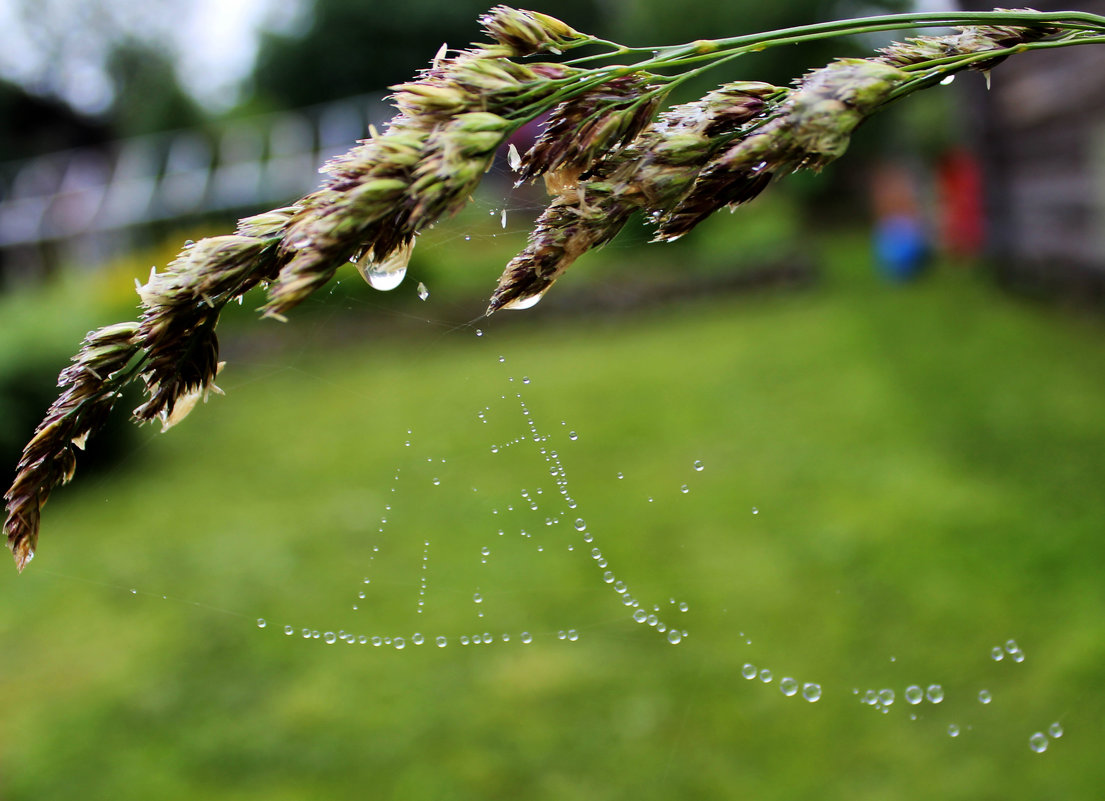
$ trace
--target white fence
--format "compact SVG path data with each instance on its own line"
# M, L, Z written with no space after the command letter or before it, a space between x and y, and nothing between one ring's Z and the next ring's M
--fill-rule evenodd
M104 147L76 149L0 165L0 263L10 272L30 276L67 260L92 266L132 243L134 233L151 224L193 220L212 213L257 212L291 201L319 186L318 166L365 137L369 122L378 125L392 114L380 96L361 96L297 111L254 117L207 129L187 130L117 141Z

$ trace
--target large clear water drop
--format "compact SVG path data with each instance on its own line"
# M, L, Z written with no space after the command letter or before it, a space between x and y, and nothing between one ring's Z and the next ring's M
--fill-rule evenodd
M404 279L413 249L414 244L413 240L393 251L382 260L376 261L369 250L354 262L358 270L367 283L373 288L382 291L391 291L400 285Z

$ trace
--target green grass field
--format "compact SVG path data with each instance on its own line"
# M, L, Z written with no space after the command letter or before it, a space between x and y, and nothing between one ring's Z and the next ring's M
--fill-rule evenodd
M861 243L829 245L824 283L806 292L739 295L619 317L563 320L520 315L473 329L385 336L314 313L293 321L279 351L241 344L219 383L228 390L165 436L145 428L120 464L61 489L46 509L39 556L24 575L1 574L0 799L719 799L878 799L1093 798L1102 787L1105 657L1102 524L1105 520L1105 343L1100 322L1007 298L973 275L946 268L913 287L886 287L870 276ZM677 645L633 617L605 573L610 569L649 610L688 635ZM405 648L302 638L301 629L404 638ZM779 692L783 676L822 685L816 704ZM575 509L568 509L540 449L556 450ZM1065 731L1043 754L1030 751L1029 736L1059 721ZM943 702L908 704L906 686L942 685ZM893 689L896 699L884 712L859 700L867 690ZM1014 638L1026 659L991 659L991 649ZM771 683L741 677L746 662L773 672ZM492 632L495 644L460 645L459 636ZM535 430L548 441L504 444ZM594 543L574 528L583 517Z

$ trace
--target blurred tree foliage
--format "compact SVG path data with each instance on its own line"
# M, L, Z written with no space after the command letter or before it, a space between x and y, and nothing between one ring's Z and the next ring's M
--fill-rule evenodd
M256 92L266 101L280 107L296 107L384 89L388 85L405 80L427 64L441 41L454 46L465 46L478 37L477 17L494 4L488 0L406 0L399 11L394 4L347 0L316 0L309 25L297 36L267 35L262 44L254 79ZM560 0L556 2L528 2L522 5L559 16L586 32L598 27L602 14L597 0Z
M112 50L108 63L111 79L116 91L111 116L114 129L118 135L130 136L200 125L205 115L197 104L179 84L172 59L154 43L131 40L118 45Z

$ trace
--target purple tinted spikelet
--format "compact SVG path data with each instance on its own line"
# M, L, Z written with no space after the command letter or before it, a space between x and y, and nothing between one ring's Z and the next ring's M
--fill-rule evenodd
M276 240L237 235L206 238L184 248L165 273L151 275L149 282L138 289L144 308L135 340L146 356L141 375L149 399L134 411L135 420L144 422L159 418L167 422L180 398L209 391L218 369L218 344L214 330L223 306L272 274Z
M559 53L573 45L589 41L590 37L575 30L558 19L542 13L512 8L501 5L480 17L481 26L487 35L502 46L509 49L509 54L515 56L526 56L541 52Z
M961 28L957 33L941 36L909 38L901 42L896 42L878 51L881 55L876 59L893 66L902 67L936 59L982 53L992 50L1001 50L1023 43L1041 40L1059 32L1057 28L1041 24L1034 26L1006 26L992 25ZM974 62L969 68L980 71L988 71L1002 61L1003 57ZM1020 11L1030 11L1030 9L1016 9Z
M688 195L660 218L656 240L669 241L679 238L720 208L742 204L758 196L773 178L804 168L818 169L842 155L856 126L888 98L894 88L909 79L909 75L890 65L864 59L842 59L804 76L781 104L767 115L767 121L726 149L702 171Z
M414 81L396 86L393 98L399 111L382 134L377 134L324 168L328 176L325 186L297 204L277 256L280 270L269 288L265 314L279 318L331 279L341 264L366 255L377 263L387 262L409 248L421 230L463 207L492 162L497 149L521 123L511 116L555 91L577 71L557 64L519 64L481 50L470 50L437 61Z
M506 266L486 312L507 308L524 308L534 303L583 253L612 241L636 209L659 214L691 187L698 172L718 146L706 131L716 136L736 129L763 109L764 98L781 90L768 84L744 82L725 85L698 101L674 107L645 129L630 145L591 166L589 177L575 181L575 175L554 173L556 180L546 180L556 197L538 219L525 249Z
M656 90L648 73L639 72L616 77L558 106L552 111L541 135L522 157L518 178L521 183L551 172L561 171L574 176L589 171L597 160L608 156L635 138L651 121L664 95Z
M488 315L501 308L525 308L536 302L552 284L581 255L612 240L625 224L634 208L633 204L619 193L617 188L604 182L590 181L574 189L568 188L551 203L539 217L525 249L506 266L487 310Z
M71 364L59 374L58 385L61 391L25 448L18 463L16 479L5 495L8 514L4 527L8 546L20 572L33 557L37 543L41 508L54 488L69 481L76 467L76 449L83 449L87 437L101 427L118 398L118 391L126 379L125 372L139 351L136 341L138 324L131 322L109 326L89 333Z

